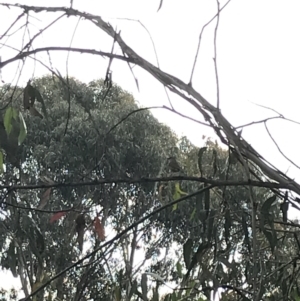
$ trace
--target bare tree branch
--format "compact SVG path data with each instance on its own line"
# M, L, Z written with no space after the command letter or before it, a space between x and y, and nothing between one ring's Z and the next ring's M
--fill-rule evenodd
M215 28L214 33L214 59L213 57L214 64L216 81L217 97L217 109L220 109L220 93L219 88L220 90L219 84L219 80L217 64L217 35L219 23L220 15L220 5L219 0L217 0L217 15L216 19L217 19Z
M20 52L20 53L27 49L28 49L33 46L32 45L33 41L44 32L58 21L64 17L65 15L65 13L62 14L62 15L57 18L45 27L43 29L39 30L39 32L32 37L29 41L22 49Z
M217 17L218 17L221 11L228 5L231 0L228 0L224 5L223 7L218 10L218 13L213 16L202 28L199 36L197 48L194 61L190 78L189 85L193 86L192 85L192 81L196 65L200 49L201 42L203 33L205 28Z
M68 93L67 97L68 105L68 112L66 124L64 134L63 136L65 136L67 132L71 113L71 97L70 92L69 75L69 70L68 66L69 64L69 60L70 52L68 52L66 62L66 78ZM68 47L71 47L73 41L78 27L81 20L81 18L79 18L74 29L70 43L70 46Z
M241 154L249 159L258 166L259 166L266 176L287 186L292 186L292 189L295 193L300 194L300 185L277 169L274 169L268 165L251 145L244 140L241 140L239 136L235 131L233 127L221 113L195 90L189 85L184 83L179 79L162 71L147 61L145 60L132 50L114 30L114 29L99 16L81 12L77 10L58 7L35 7L16 4L15 5L5 4L0 4L11 7L18 7L26 10L27 11L42 12L40 11L56 12L60 11L65 12L69 15L80 16L88 20L89 20L113 38L115 37L123 52L127 57L112 54L94 50L77 49L73 51L104 55L109 57L113 56L118 59L125 61L134 63L147 71L155 77L160 82L169 87L177 87L177 89L182 90L191 95L196 100L189 102L199 110L199 106L208 111L214 118L221 130L218 135L222 142L228 145L232 145L235 144L240 150ZM29 52L21 54L4 62L0 66L2 67L13 61L23 58L34 53L29 51ZM58 47L54 47L52 50L61 50L64 48ZM44 50L51 50L50 48L44 48ZM225 134L226 138L222 135L221 131ZM195 106L195 102L197 102L197 106ZM65 50L69 50L67 47Z
M264 123L265 127L268 134L271 139L282 156L287 160L294 166L299 169L300 169L300 166L298 165L290 159L283 153L275 139L273 137L269 130L268 126L267 125L265 121Z
M11 28L25 15L25 13L21 13L16 19L12 24L11 22L11 24L7 30L0 36L0 40L7 35Z
M6 65L15 61L21 60L29 56L40 52L59 51L69 51L78 52L84 54L84 53L96 55L106 56L110 58L111 57L122 60L123 61L129 62L133 62L134 61L129 58L127 58L123 56L109 53L106 52L93 50L89 49L80 48L60 47L46 47L42 48L38 48L30 51L25 51L21 53L10 59L1 62L0 67L1 68L5 67Z
M271 117L256 121L250 122L246 124L245 124L235 127L236 131L238 129L242 129L244 128L252 125L264 123L271 120L278 119L284 119L283 117L279 116L273 116L275 117Z
M106 184L113 184L128 183L126 184L141 183L166 182L171 181L191 181L208 184L215 186L244 186L261 187L279 189L286 189L291 190L294 188L293 183L288 184L263 181L243 180L240 181L232 180L225 181L209 179L209 178L189 176L173 176L169 177L159 177L149 178L145 177L139 178L122 178L100 179L92 181L63 183L43 184L14 185L0 185L0 190L8 190L9 192L13 191L22 190L28 190L46 188L75 187L92 186L96 186Z

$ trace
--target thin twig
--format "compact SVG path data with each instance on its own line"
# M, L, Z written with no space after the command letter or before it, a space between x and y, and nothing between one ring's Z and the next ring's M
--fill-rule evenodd
M215 73L216 80L217 98L217 109L220 109L220 95L219 88L220 90L219 84L219 80L217 62L217 35L219 23L220 15L220 5L219 0L216 0L217 4L217 9L218 11L217 16L216 20L217 19L215 28L214 33L214 59L213 57Z
M115 19L121 20L125 20L130 21L137 22L145 29L149 36L152 44L155 56L158 69L160 66L157 52L154 41L151 34L150 33L146 26L139 20L127 18L117 18ZM174 110L174 107L171 101L170 96L169 97L168 91L165 85L164 86L164 90L166 94L170 107Z
M155 45L154 41L149 31L145 25L139 20L127 18L115 18L118 20L124 20L128 21L137 22L145 29L149 36L152 44L156 60L157 66L159 68L160 68L158 56Z
M284 116L280 113L274 109L260 104L254 103L256 102L248 101L252 103L252 104L256 104L254 105L264 108L268 110L270 110L276 113L281 117L283 118Z
M266 121L264 124L267 132L269 136L282 156L287 160L293 165L297 168L300 169L300 166L298 165L290 159L283 153L278 144L271 134L266 123Z
M68 105L68 112L66 124L64 134L63 136L65 136L67 132L69 122L71 113L71 100L70 91L69 74L69 60L70 52L68 52L66 62L66 77L68 93L67 97ZM81 20L81 17L80 17L77 22L72 35L69 47L71 48L77 29Z
M7 35L7 34L14 25L26 14L24 12L22 13L16 18L14 22L12 22L8 29L0 36L0 40Z
M134 60L128 57L123 56L95 50L91 49L80 48L60 47L55 47L51 46L53 47L48 47L38 48L29 51L25 51L7 60L1 62L0 64L0 68L2 68L11 63L25 58L36 53L42 52L55 51L69 51L82 53L86 53L96 55L106 56L110 58L111 57L127 62L131 62L134 63Z
M57 18L45 27L43 29L39 30L39 32L34 35L29 41L22 49L20 52L22 52L26 49L28 49L32 46L32 42L45 31L58 21L67 14L63 13L62 15Z
M283 117L279 116L274 116L272 117L267 118L260 120L251 122L235 127L235 130L242 128L243 128L253 125L263 123L271 120L278 119L284 119Z
M82 213L82 210L78 210L74 208L69 208L57 210L47 210L30 207L26 207L9 203L10 202L3 202L1 203L7 206L15 208L24 210L33 211L44 213L51 213L53 214L61 212L70 212L70 211Z
M109 60L108 66L107 68L104 83L104 87L105 85L107 89L102 99L102 102L104 102L109 92L112 87L112 72L111 67L113 59L113 57L112 56ZM116 44L116 37L114 37L111 52L112 55L114 51L115 42Z
M205 28L217 17L224 8L228 5L231 0L228 0L224 5L223 7L219 9L218 13L211 18L202 28L199 36L197 48L194 61L190 78L189 85L192 85L192 81L195 69L195 68L197 61L200 48L202 38L202 34L203 34Z

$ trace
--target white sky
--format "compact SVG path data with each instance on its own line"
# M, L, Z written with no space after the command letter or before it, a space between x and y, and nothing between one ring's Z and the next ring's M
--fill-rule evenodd
M299 0L232 0L221 14L217 41L220 88L220 103L222 112L234 126L276 115L271 111L255 106L251 102L270 107L280 112L286 117L299 121L300 79L300 21L299 16L300 4ZM155 44L161 69L188 83L198 41L198 36L203 25L216 13L216 2L211 0L164 0L161 10L157 13L160 0L96 0L74 0L74 8L99 15L119 29L126 43L144 58L156 64L155 56L151 41L145 29L136 22L117 19L126 18L140 20L150 32ZM134 80L126 63L113 60L113 81L133 94L142 106L169 105L163 86L139 67L133 69L139 81L140 92L137 91ZM193 82L194 88L213 104L216 105L216 90L213 60L213 40L214 22L204 32L199 57ZM242 136L265 157L284 172L292 165L280 155L267 134L263 125L256 125L244 129ZM71 53L69 60L69 74L85 82L105 76L108 60L101 57ZM300 166L298 134L300 126L280 119L268 123L271 132L284 153ZM110 52L112 40L98 28L86 21L80 21L72 46L95 49ZM161 121L166 123L178 133L186 135L197 145L201 145L203 133L214 137L213 131L165 111L152 110L153 114ZM77 19L70 17L60 21L34 43L34 47L55 46L69 46ZM0 7L0 33L1 35L22 10ZM32 75L39 76L48 72L44 67L38 66L27 60L19 83L23 86ZM45 14L35 14L36 19L31 19L31 37L38 30L47 25L59 15L50 13ZM202 120L201 116L183 100L169 93L176 109L185 114ZM51 55L53 66L65 75L67 53L56 53ZM28 5L49 5L54 6L69 5L69 0L29 1L18 1ZM11 82L15 75L17 62L3 68L2 77L5 82ZM7 44L17 48L21 47L23 30L8 40ZM13 56L15 52L2 47L0 52L3 61ZM300 172L292 166L288 173L291 177L300 180ZM48 55L39 53L37 57L48 63Z

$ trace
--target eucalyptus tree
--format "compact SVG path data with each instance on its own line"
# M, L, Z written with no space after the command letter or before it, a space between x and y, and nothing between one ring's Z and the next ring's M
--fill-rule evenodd
M2 185L25 185L36 189L14 190L2 189L1 241L2 249L1 266L20 279L26 296L48 283L34 298L39 301L46 297L50 300L56 297L60 300L120 300L123 296L127 300L138 298L145 300L210 299L211 292L216 292L221 288L235 291L230 296L231 300L250 299L254 274L264 275L260 291L261 296L277 297L289 293L297 296L298 281L294 281L298 248L297 233L287 226L286 203L276 191L261 187L251 188L259 208L257 232L260 268L253 272L252 259L253 237L251 227L251 208L248 185L241 185L243 177L243 165L236 153L222 147L208 139L200 149L191 144L187 137L177 138L171 130L157 121L148 111L138 107L131 95L115 85L108 89L103 81L94 81L86 85L75 80L48 76L31 81L25 89L3 86L1 100L4 107L0 135L6 170L2 175ZM112 234L117 234L131 227L131 231L99 249ZM255 181L262 175L258 166L251 165L251 180ZM59 278L50 282L53 277L74 263L76 264ZM80 257L94 250L100 250L79 264ZM145 178L168 178L172 181L144 181ZM137 222L149 212L155 212L142 222ZM167 285L175 286L170 294L165 291ZM175 168L170 163L170 158L176 160Z
M16 62L32 59L53 71L52 61L49 66L35 58L36 54L70 51L106 57L110 59L105 82L91 83L87 86L70 79L51 80L45 78L29 83L25 89L7 87L7 95L2 97L3 121L0 125L0 167L6 171L2 176L1 223L2 266L9 267L13 273L21 278L24 291L40 291L31 297L41 299L55 291L60 299L100 298L131 299L134 295L143 300L152 299L202 298L209 299L209 294L221 288L225 289L224 300L299 299L298 279L299 267L297 263L299 250L298 223L287 219L288 205L298 208L300 185L261 156L230 121L222 114L220 103L216 42L220 15L228 6L218 2L216 14L201 29L189 83L168 73L141 56L119 31L102 16L75 9L72 0L70 7L61 7L0 3L3 8L15 12L12 22L1 36L3 46L17 53L0 59L0 70ZM186 140L179 145L176 137L144 110L132 113L137 108L131 96L115 86L111 88L111 63L113 59L125 62L133 72L132 66L145 70L168 90L181 97L183 103L193 106L195 111L204 118L202 123L212 128L227 150L209 142L199 151ZM55 45L45 46L36 42L63 19L83 20L106 35L116 47L110 52L86 48L62 47ZM217 101L203 97L193 81L203 32L215 19L214 42L214 67L217 85ZM33 36L31 18L34 13L42 20L44 15L61 14L53 22L37 29ZM140 249L144 252L143 269L133 269L133 260ZM164 280L174 286L171 295L158 289ZM111 243L107 242L104 229L117 233ZM12 37L22 41L22 46L8 44ZM86 249L94 248L94 252L79 260ZM171 169L167 164L174 161L174 156L177 162ZM25 112L20 113L22 95ZM169 110L180 114L170 103ZM29 34L22 37L20 29ZM123 257L122 261L117 258L121 251ZM279 113L275 118L285 119ZM159 9L165 4L160 0ZM144 264L151 259L152 263Z
M176 148L177 138L169 128L160 123L145 109L133 115L133 110L140 110L131 95L114 84L108 92L102 81L94 81L86 85L74 79L63 80L47 76L28 83L38 95L33 107L38 113L22 109L23 101L32 104L34 96L25 94L27 89L2 87L1 105L6 106L2 118L1 146L3 151L6 170L2 175L2 185L32 185L62 183L59 187L11 191L2 189L1 246L1 266L11 271L15 277L20 277L26 297L42 284L81 257L85 253L97 247L105 238L105 228L108 227L107 233L117 233L144 214L152 206L154 186L150 183L122 184L110 179L152 177L157 176L162 165L170 153ZM127 256L122 259L114 255L117 245L113 244L76 269L66 274L63 278L53 282L37 296L41 301L46 295L50 299L54 292L59 300L89 298L96 300L103 300L111 295L118 277L118 272L127 268L126 277L131 275L132 271L128 269L133 259ZM26 139L18 147L18 137L21 128L12 123L12 132L7 136L8 110L22 111L27 129ZM125 256L125 237L118 250ZM96 186L96 180L109 179L108 183ZM84 185L66 185L84 182L89 183ZM135 235L139 235L142 230L136 229Z

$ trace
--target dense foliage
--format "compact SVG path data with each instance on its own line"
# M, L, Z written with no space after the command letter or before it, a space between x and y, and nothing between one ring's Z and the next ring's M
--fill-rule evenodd
M153 210L202 189L206 190L166 208L136 226L130 231L54 281L35 296L35 300L96 300L134 300L181 300L206 300L221 287L229 292L222 295L222 300L250 300L253 271L251 263L252 255L252 237L249 188L238 185L213 187L209 189L208 185L194 181L184 181L125 183L118 183L117 179L143 179L143 177L200 176L218 181L242 181L245 177L242 166L235 156L209 139L205 139L203 148L198 148L191 144L186 137L180 139L167 127L156 120L148 111L139 109L132 96L115 85L108 91L102 80L84 84L74 79L64 80L48 76L34 80L31 84L41 94L42 101L36 101L35 108L40 114L30 114L22 108L24 89L2 86L1 93L2 115L1 146L5 155L6 170L1 179L2 185L29 185L63 183L59 187L8 191L2 188L1 221L0 226L1 266L20 278L26 296L55 275ZM259 227L257 231L260 266L258 273L264 281L260 290L261 296L278 299L289 291L296 292L298 283L293 277L297 270L294 264L299 250L295 238L298 234L280 223L286 210L280 210L281 199L275 198L273 192L264 188L252 188L259 207ZM7 135L5 124L5 112L10 106L22 111L28 131L26 140L18 147L18 132ZM167 165L169 157L175 157L181 169L175 171ZM102 179L115 179L101 186L92 183ZM253 179L260 175L260 171L253 166ZM169 286L183 288L169 291ZM63 185L73 182L77 185Z

